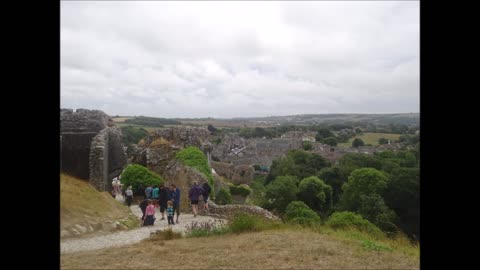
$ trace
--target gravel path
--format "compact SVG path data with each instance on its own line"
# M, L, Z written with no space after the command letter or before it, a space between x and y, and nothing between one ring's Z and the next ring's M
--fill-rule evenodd
M173 231L185 233L185 226L191 224L191 221L203 221L214 220L214 218L206 216L198 216L194 218L192 214L187 214L181 213L179 217L179 224L172 225L168 225L167 220L160 220L161 216L157 208L156 210L156 217L155 224L152 226L142 227L126 231L121 231L105 235L98 236L94 236L90 238L76 239L69 239L61 241L60 245L61 249L61 254L70 253L81 251L101 249L111 247L115 247L137 243L144 239L149 237L151 232L165 229L171 227ZM132 205L130 208L134 214L141 218L142 213L138 205Z

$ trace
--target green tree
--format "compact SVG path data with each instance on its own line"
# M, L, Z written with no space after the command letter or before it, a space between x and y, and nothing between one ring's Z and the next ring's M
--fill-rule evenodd
M316 141L321 142L323 142L323 139L330 137L334 137L335 136L329 129L325 128L319 128L315 137Z
M266 186L265 197L266 198L265 207L269 210L274 210L279 213L284 213L287 206L290 202L297 199L298 187L297 188L298 177L286 175L288 176L280 176L276 178L273 182Z
M382 164L380 160L372 156L358 153L347 153L338 160L338 166L341 173L341 176L344 181L346 181L351 172L357 169L368 167L369 168L374 168L378 170L382 169Z
M363 141L364 140L362 140L359 138L355 138L352 143L352 147L356 147L363 146L365 145Z
M318 175L320 179L323 179L326 184L332 187L332 195L333 205L337 204L340 199L340 198L342 191L342 185L345 183L347 179L343 177L339 167L338 166L334 166L334 167L325 168L320 171Z
M332 146L337 146L337 142L338 143L336 138L334 137L328 137L324 139L323 142L325 144Z
M353 171L348 178L348 181L342 186L343 193L341 197L341 208L346 211L352 211L356 212L360 207L361 200L360 199L361 195L365 195L382 194L387 187L387 178L384 173L375 169L371 168L361 168Z
M313 146L311 142L309 141L303 141L303 142L302 146L305 151L308 151L313 149Z
M302 150L295 149L288 152L286 157L282 157L278 159L273 160L270 170L269 174L266 179L266 184L267 184L274 180L276 177L284 175L291 175L295 176L299 179L302 179L311 176L317 175L322 168L329 167L330 165L329 161L324 158L318 154L306 152Z
M418 167L413 168L398 168L392 172L387 188L383 196L388 207L395 211L398 217L398 224L400 228L410 235L414 235L419 239L419 221L420 217L419 213L420 207L420 200L419 196L420 190L420 172Z
M369 221L365 219L360 215L352 212L344 211L346 212L336 212L331 215L327 221L326 225L334 229L346 229L355 228L358 230L367 232L374 235L381 235L383 234L380 229L373 224Z
M306 203L309 207L322 213L327 215L333 206L332 195L332 187L324 183L324 181L315 176L310 176L312 177L305 178L301 181L298 188L299 188L298 198L302 201Z
M215 199L215 202L220 205L231 204L233 201L231 194L228 190L222 187L223 188L220 188Z
M184 165L195 168L197 170L201 173L205 175L208 180L209 184L211 188L211 194L215 195L214 186L214 182L211 168L209 167L207 159L205 155L198 147L192 146L185 148L176 153L176 159L180 160Z
M370 221L376 225L383 230L392 232L396 230L396 227L393 223L396 218L395 212L388 208L383 199L379 194L373 194L369 195L360 195L360 206L357 211L361 215L366 219Z
M131 126L124 126L126 127L121 127L122 137L122 142L126 145L136 144L143 138L148 134L148 131L143 128L138 128Z
M380 138L378 142L380 145L388 144L388 139L384 138Z
M143 190L137 192L142 187L146 187L149 185L153 186L165 183L162 177L151 171L147 168L143 166L136 164L129 164L123 171L121 175L121 182L126 186L124 187L132 186L132 190L138 193L139 192L143 192Z
M319 224L320 218L317 213L308 207L304 202L300 201L293 201L288 204L284 216L287 223L294 223L304 225L312 225Z

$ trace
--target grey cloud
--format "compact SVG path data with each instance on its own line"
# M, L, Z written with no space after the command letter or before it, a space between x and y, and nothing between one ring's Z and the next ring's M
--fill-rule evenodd
M61 2L61 107L101 109L112 115L145 115L163 117L224 117L278 115L308 113L362 113L419 112L419 6L417 2L280 2L81 2Z

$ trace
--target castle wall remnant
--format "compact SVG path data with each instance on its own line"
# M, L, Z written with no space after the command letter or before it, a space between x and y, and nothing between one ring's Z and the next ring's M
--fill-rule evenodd
M126 156L123 145L121 131L114 125L112 119L102 111L96 110L77 109L76 113L69 109L61 109L61 171L88 181L99 190L104 191L108 191L112 189L111 184L111 179L121 173L126 162Z

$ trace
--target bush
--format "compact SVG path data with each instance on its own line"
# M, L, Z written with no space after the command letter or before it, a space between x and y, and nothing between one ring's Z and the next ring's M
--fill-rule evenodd
M324 214L328 214L333 205L332 187L324 183L324 181L315 176L311 176L302 180L298 186L299 190L297 197L304 202L310 207L315 210L320 211Z
M184 165L192 167L196 169L207 177L211 190L213 200L215 196L214 186L214 182L211 170L211 168L209 167L207 159L205 155L200 149L196 147L191 146L186 148L185 148L180 151L176 153L176 158L181 161Z
M251 192L251 188L244 184L242 184L237 186L235 185L230 186L230 193L233 195L240 195L244 197L248 196Z
M308 151L313 149L313 146L311 142L309 141L303 141L303 145L302 146L305 151Z
M253 166L254 170L256 171L260 171L261 169L260 165L256 164L254 165Z
M228 190L224 188L221 188L218 192L218 193L215 200L216 203L221 205L230 204L233 202L232 196Z
M355 138L352 143L352 147L356 147L363 146L366 144L363 142L364 141L358 138Z
M148 131L143 128L136 128L132 126L127 126L125 127L121 127L122 135L122 140L125 145L129 145L138 143L138 142L148 134Z
M325 144L332 146L337 146L338 142L336 138L334 137L328 137L324 139L323 142Z
M360 215L352 212L345 211L343 212L336 212L332 214L326 223L329 226L334 229L348 229L352 228L369 233L375 235L381 235L382 233L380 229Z
M143 166L136 164L132 164L127 166L121 175L121 182L126 186L124 187L132 186L132 190L135 191L142 187L146 187L149 185L159 185L164 183L164 180L158 175L151 171L147 168Z
M293 176L287 175L277 177L274 181L266 186L265 193L265 203L264 208L267 208L269 210L275 210L279 213L283 213L288 205L291 201L295 201L297 198L298 189L297 185L298 179Z
M189 237L205 237L215 235L219 235L224 234L228 232L228 228L226 228L224 222L221 220L208 220L210 221L202 222L192 221L191 224L186 226L186 236Z
M234 217L234 218L229 225L229 229L234 233L246 232L251 231L259 231L258 226L256 226L256 222L255 217L244 214L239 214Z
M311 209L304 203L300 201L293 201L287 206L285 216L285 220L290 223L294 223L304 225L313 225L320 222L320 218L317 213L316 213Z

